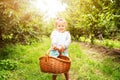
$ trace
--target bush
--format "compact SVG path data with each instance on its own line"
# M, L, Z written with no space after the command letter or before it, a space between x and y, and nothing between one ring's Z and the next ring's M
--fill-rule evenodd
M0 69L3 70L13 70L17 69L18 65L18 62L8 59L6 60L1 60L0 63Z
M9 71L2 70L1 72L0 70L0 80L9 80L7 79L11 76Z

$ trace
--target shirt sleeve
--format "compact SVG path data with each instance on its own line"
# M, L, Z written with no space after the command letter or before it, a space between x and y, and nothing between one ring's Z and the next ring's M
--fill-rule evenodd
M70 46L71 40L71 36L69 32L67 32L66 40L64 44L64 47L67 48L68 48L69 44Z
M55 31L54 30L51 34L50 39L51 37L51 39L52 44L51 42L52 46L55 45L56 47L57 43L57 36Z

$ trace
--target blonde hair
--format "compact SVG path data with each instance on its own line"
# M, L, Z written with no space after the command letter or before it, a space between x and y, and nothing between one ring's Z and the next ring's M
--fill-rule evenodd
M61 17L57 17L55 22L55 26L58 26L56 25L60 23L58 22L63 22L63 23L65 26L66 28L67 24L65 19Z

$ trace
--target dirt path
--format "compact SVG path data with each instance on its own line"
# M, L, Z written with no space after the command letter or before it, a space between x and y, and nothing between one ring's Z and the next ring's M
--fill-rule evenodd
M92 45L87 43L79 42L74 42L75 44L79 44L79 46L81 50L84 54L88 55L89 58L96 61L101 61L99 62L103 61L106 57L113 57L114 55L112 54L117 54L118 56L120 51L115 49L109 49L103 46L96 45ZM78 75L79 73L74 72L70 71L70 79L73 80L79 80L77 78L80 76ZM120 57L119 60L120 62ZM75 59L78 60L80 59ZM111 55L113 56L110 56Z
M97 59L98 60L99 58L99 60L103 58L106 54L107 53L107 49L102 47L97 47L99 46L92 45L85 43L79 43L80 46L82 50L82 52L86 54L91 58L96 60Z
M89 58L94 60L101 61L107 57L109 57L107 56L111 57L115 56L112 54L116 54L119 55L120 54L120 50L114 49L109 49L105 47L96 45L92 45L87 43L78 42L74 42L80 45L79 46L84 54L88 55ZM76 74L78 73L74 74L74 72L70 71L70 75L74 75L74 77L72 76L70 76L71 80L77 80L78 75ZM112 56L108 56L111 55L112 55Z
M102 54L105 53L104 49L100 55L100 51L103 49L100 50L95 48L95 45L94 47L89 44L80 42L75 42L75 44L79 44L80 49L81 49L84 54L88 55L88 57L94 60L102 60L104 58L102 57L106 55ZM70 75L74 75L75 76L70 76L70 79L73 80L79 80L77 79L79 75L78 76L79 72L78 74L74 72L70 71Z

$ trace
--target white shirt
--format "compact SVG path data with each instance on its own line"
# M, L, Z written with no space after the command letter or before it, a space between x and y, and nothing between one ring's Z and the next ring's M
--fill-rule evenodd
M52 45L58 46L56 47L58 48L62 45L64 48L65 46L65 52L66 52L69 45L71 41L71 37L69 32L67 31L66 31L62 33L63 32L59 32L56 30L54 30L51 34Z

